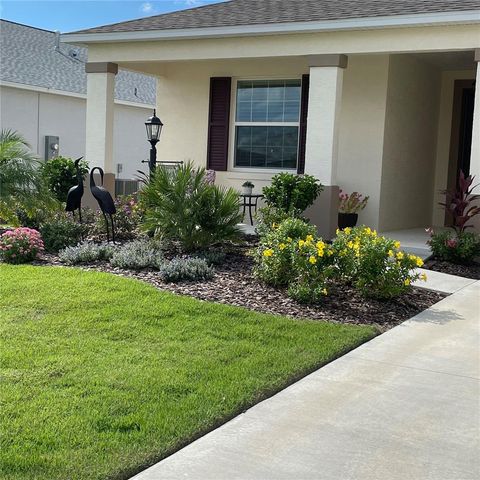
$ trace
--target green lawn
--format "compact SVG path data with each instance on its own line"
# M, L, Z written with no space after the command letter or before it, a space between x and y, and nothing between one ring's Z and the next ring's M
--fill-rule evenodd
M371 338L376 333L373 328L294 320L283 317L253 313L244 309L202 302L161 292L143 283L107 274L63 268L0 265L0 338L1 372L0 399L1 475L3 479L125 479L303 375Z

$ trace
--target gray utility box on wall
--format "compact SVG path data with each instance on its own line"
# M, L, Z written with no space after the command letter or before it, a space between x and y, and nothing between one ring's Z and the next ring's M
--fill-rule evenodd
M59 152L59 137L57 136L45 136L45 153L44 157L46 161L50 159L58 156Z

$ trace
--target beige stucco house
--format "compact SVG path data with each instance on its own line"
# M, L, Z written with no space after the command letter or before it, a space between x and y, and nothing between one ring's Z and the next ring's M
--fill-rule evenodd
M327 233L335 229L338 188L370 195L370 201L360 220L382 231L444 224L444 214L437 205L441 190L454 185L460 168L480 177L480 92L474 88L480 57L480 0L232 0L221 3L62 35L65 41L89 45L86 154L89 161L104 167L113 177L115 160L112 155L113 109L113 85L117 67L158 76L157 109L165 125L158 149L160 160L190 160L216 170L218 183L239 187L246 180L251 180L259 191L278 170L314 174L326 187L314 216L321 217L322 230Z

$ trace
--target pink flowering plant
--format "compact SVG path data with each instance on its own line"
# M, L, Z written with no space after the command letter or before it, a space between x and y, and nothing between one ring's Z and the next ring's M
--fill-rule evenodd
M135 194L131 195L119 196L115 199L115 204L117 212L114 216L116 235L117 238L127 240L133 239L139 234L139 226L142 220L144 213L137 200L137 196ZM91 232L95 235L102 235L106 234L106 230L104 218L100 211L97 211L95 215L95 222Z
M461 170L456 189L451 191L445 191L446 198L445 202L440 204L447 212L452 221L451 231L444 231L434 232L432 228L426 230L430 234L430 238L427 243L431 248L433 255L437 258L441 260L458 264L469 264L473 262L476 256L480 255L480 237L477 233L466 230L474 225L470 223L476 215L480 215L479 196L474 194L473 191L479 185L474 185L474 176L465 176Z
M452 230L435 232L431 228L426 231L430 234L430 238L427 243L430 247L435 258L445 261L457 264L462 264L467 265L473 262L473 258L480 255L480 236L474 232L463 232L460 234Z
M343 192L345 191L339 190L339 213L355 214L359 212L365 208L369 199L369 196L364 196L357 192L353 192L350 194Z
M17 264L30 262L36 258L44 249L43 242L40 233L36 230L25 227L21 227L3 233L0 237L0 258L7 263Z

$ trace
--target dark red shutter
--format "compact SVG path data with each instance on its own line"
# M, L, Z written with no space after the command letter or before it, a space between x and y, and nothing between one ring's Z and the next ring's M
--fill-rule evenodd
M302 75L301 98L300 125L299 130L299 138L298 161L297 171L299 174L303 174L305 169L305 156L306 142L307 124L308 108L309 86L309 74Z
M228 163L228 147L229 133L230 111L231 87L231 77L214 77L210 79L210 99L207 156L207 168L218 171L226 171Z

